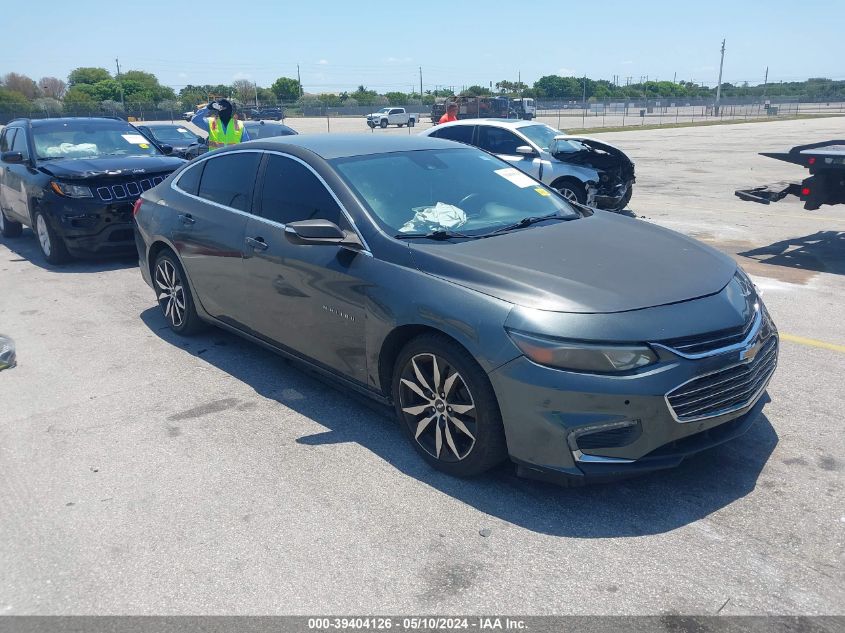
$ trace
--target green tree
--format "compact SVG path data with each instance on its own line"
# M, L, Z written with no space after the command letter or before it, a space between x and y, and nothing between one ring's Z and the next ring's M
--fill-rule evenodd
M298 80L285 77L279 77L271 86L270 88L276 96L278 100L285 102L297 101L301 94L301 86Z
M22 94L27 100L31 100L39 96L40 91L36 82L26 75L11 72L5 75L2 80L2 84L9 90Z
M478 85L472 85L467 88L460 93L463 96L489 96L492 94L489 89Z
M106 69L97 67L82 67L72 70L68 77L68 85L71 87L81 84L96 84L97 82L106 80L111 78L111 74Z
M19 108L17 109L29 108L31 105L30 101L22 94L16 91L10 90L6 87L0 86L0 107L7 108Z
M386 92L384 96L388 99L389 105L394 106L399 106L404 105L407 101L409 97L406 93L395 91L390 92Z

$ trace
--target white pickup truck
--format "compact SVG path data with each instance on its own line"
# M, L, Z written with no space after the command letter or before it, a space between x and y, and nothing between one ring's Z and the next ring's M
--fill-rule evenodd
M413 127L419 118L419 114L406 112L405 108L389 107L385 107L374 113L366 115L366 120L367 124L371 129L377 127L385 128L389 125L397 125L399 128L404 126Z

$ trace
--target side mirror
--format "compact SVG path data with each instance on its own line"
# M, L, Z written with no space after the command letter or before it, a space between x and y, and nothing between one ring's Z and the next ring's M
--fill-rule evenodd
M8 151L0 154L0 160L6 163L19 164L24 162L24 160L22 152Z
M165 145L161 145L161 150L163 154L167 155L171 155L173 152L173 148L171 145L163 144Z
M363 246L355 233L345 231L329 220L316 219L314 220L306 220L288 223L285 227L285 235L289 242L298 245L336 245L346 247L355 250L361 250Z
M537 153L533 148L527 145L523 145L516 148L515 152L519 155L528 156L535 156Z

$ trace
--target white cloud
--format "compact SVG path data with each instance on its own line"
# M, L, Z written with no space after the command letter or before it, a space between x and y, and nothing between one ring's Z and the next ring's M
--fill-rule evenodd
M392 57L388 57L384 60L388 63L408 63L412 61L412 58L408 57L404 57L400 58L390 56Z
M251 79L252 77L253 76L249 73L243 72L238 72L233 75L233 80L244 79Z
M626 60L621 62L622 65L632 65L633 63L634 62L630 60Z
M317 64L322 65L327 65L329 64L328 60L324 59L320 59L317 63Z
M573 69L564 67L558 69L557 74L560 76L575 76L577 72Z

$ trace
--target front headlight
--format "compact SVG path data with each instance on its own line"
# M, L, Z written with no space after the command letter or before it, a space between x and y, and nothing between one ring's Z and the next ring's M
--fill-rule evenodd
M93 195L89 186L69 184L56 181L52 181L51 186L54 191L60 195L73 198L92 198Z
M508 329L508 334L518 348L531 360L542 365L574 371L593 373L612 373L623 372L646 366L657 361L657 355L647 346L618 346L606 344L595 344L553 339Z

